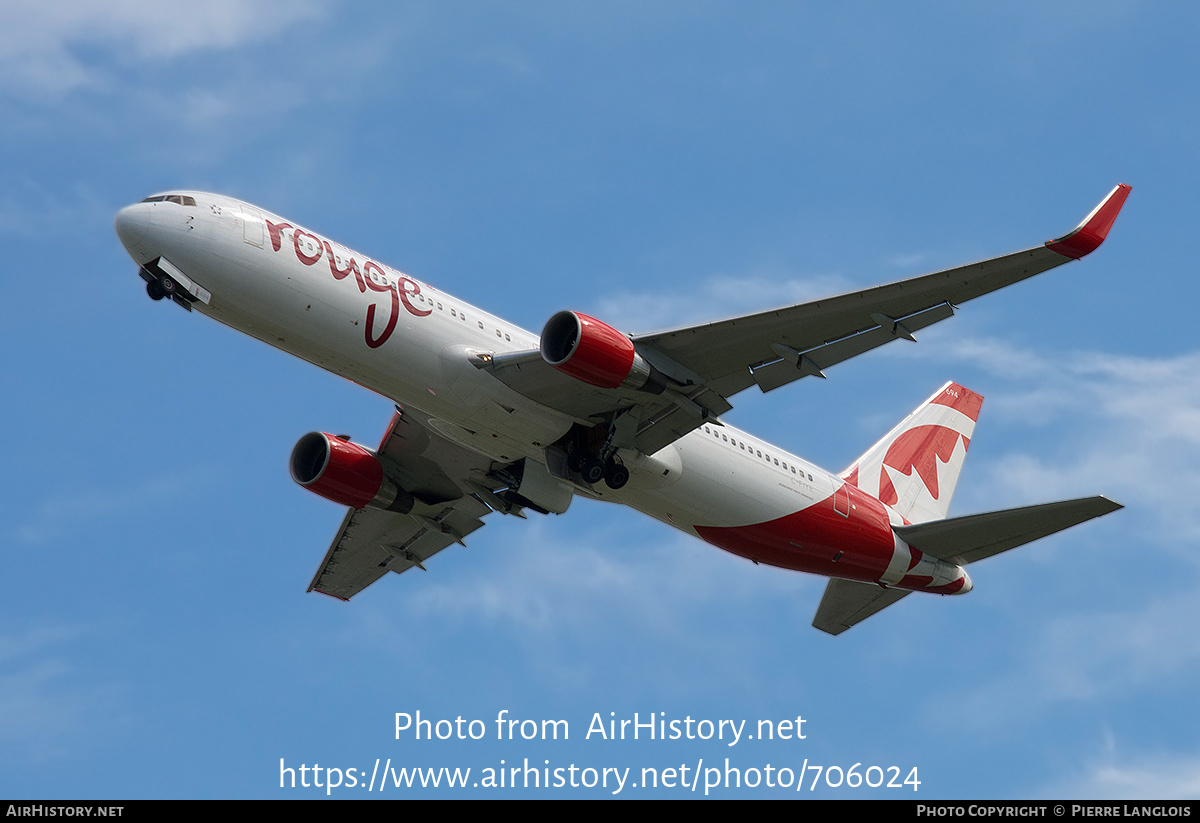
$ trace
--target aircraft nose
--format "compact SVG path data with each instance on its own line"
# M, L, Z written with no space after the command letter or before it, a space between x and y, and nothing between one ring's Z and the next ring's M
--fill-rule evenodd
M137 247L146 234L151 222L151 210L149 204L139 203L127 207L119 211L115 219L115 225L118 236L129 253L133 255Z

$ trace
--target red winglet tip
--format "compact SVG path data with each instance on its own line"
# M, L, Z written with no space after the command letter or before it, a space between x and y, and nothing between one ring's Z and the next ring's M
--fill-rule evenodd
M1100 246L1106 237L1131 190L1131 185L1119 184L1110 193L1088 216L1075 230L1063 237L1045 244L1050 250L1067 257L1078 259L1090 253Z

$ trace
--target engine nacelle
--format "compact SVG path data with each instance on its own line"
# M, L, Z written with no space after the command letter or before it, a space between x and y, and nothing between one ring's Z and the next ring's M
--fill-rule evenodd
M544 328L540 343L541 354L547 363L566 374L588 384L602 388L626 387L660 394L666 386L666 377L642 358L629 338L612 327L594 318L577 312L563 311L552 316Z
M323 432L313 432L302 437L293 450L289 464L292 477L301 486L329 500L358 509L369 507L404 513L411 511L414 504L413 497L384 475L383 466L372 450Z

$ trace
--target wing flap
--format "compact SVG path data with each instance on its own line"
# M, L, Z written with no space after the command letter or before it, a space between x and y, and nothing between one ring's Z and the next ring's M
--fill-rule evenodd
M316 591L346 600L379 579L388 569L383 564L387 553L381 546L355 551L354 535L364 530L362 519L356 520L356 516L372 511L349 509L335 538L307 590ZM368 524L368 531L374 531L373 524Z
M434 517L405 515L373 509L349 510L322 563L309 586L308 591L318 591L347 601L389 571L401 573L415 566L420 566L433 555L484 525L469 509L481 506L486 512L491 510L473 498L463 498L474 506L462 502L445 508Z
M1042 246L995 259L809 303L696 327L633 338L637 344L644 341L702 376L717 391L727 397L755 383L750 368L777 360L779 356L771 346L780 345L802 352L877 328L873 313L892 318L906 318L945 303L957 305L1069 262L1069 258Z
M753 379L764 393L806 376L818 376L824 378L824 369L897 339L915 340L911 333L953 316L954 308L948 303L942 303L929 309L896 319L876 313L874 319L881 322L875 328L801 352L779 344L772 347L776 353L786 355L783 359L753 369Z
M816 628L832 635L836 635L908 595L908 590L884 588L876 584L838 579L832 579L828 584L812 624Z
M1120 504L1101 496L1043 504L904 526L893 526L894 532L909 544L934 557L960 565L976 562L1122 508Z

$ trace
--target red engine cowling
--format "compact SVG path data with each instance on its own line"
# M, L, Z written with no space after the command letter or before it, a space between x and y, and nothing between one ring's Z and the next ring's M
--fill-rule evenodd
M665 388L665 377L638 354L634 344L627 336L601 321L578 312L564 311L553 315L545 326L541 337L540 348L544 360L553 367L583 382L602 388L626 387L659 393Z
M362 446L322 432L313 432L302 437L293 450L289 464L292 477L301 486L327 499L358 509L369 507L405 513L411 511L414 502L412 496L386 477L381 463L372 451Z

